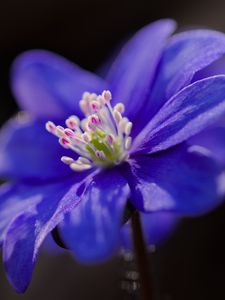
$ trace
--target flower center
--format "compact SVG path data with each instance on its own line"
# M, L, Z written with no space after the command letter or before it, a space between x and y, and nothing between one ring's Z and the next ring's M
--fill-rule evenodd
M59 142L64 148L68 148L74 151L80 156L75 160L71 157L63 156L61 159L62 162L68 165L75 171L83 171L89 169L95 165L106 167L119 164L129 157L128 151L131 145L131 139L130 135L133 124L127 118L122 116L125 109L124 105L121 103L117 103L113 108L110 102L112 98L110 91L104 91L101 95L85 92L79 103L80 107L86 117L81 120L76 116L70 116L65 122L67 127L57 126L52 122L50 121L46 123L46 129L59 138Z

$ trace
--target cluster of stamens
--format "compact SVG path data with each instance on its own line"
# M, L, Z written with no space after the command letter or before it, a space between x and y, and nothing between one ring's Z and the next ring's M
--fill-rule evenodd
M127 118L122 116L125 109L123 104L119 103L112 107L110 102L112 98L110 91L104 91L101 95L85 92L79 103L81 109L85 116L85 118L81 120L76 116L71 116L65 121L66 127L56 126L52 121L46 122L46 129L59 138L59 142L63 147L68 148L74 151L80 156L75 160L71 157L64 156L61 158L62 162L70 166L75 171L83 171L89 169L94 165L100 165L104 167L120 163L128 158L128 151L131 145L131 139L130 135L133 124Z

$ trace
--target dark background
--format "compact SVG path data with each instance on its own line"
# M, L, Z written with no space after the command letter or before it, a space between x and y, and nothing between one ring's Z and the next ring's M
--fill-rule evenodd
M217 0L190 0L185 2L177 0L159 1L88 0L66 0L62 1L52 0L9 0L0 2L0 97L1 101L0 118L1 124L17 110L16 104L10 92L9 83L9 68L14 58L24 50L35 48L45 48L61 54L84 67L93 70L109 55L111 50L124 38L147 23L160 18L167 17L175 18L181 27L197 26L214 28L225 32L225 2ZM160 300L199 300L225 299L225 205L208 215L193 219L186 219L177 228L169 240L159 247L153 255L153 267ZM122 299L122 292L118 289L121 261L116 257L103 265L93 266L80 266L67 254L51 256L47 254L42 254L38 261L30 287L25 295L17 295L7 283L2 265L0 269L0 300L7 300L33 300L46 299L50 300L69 299L83 300L96 299L103 300Z

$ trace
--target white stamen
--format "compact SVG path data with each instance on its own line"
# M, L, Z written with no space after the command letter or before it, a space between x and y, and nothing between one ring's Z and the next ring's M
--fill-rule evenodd
M116 111L113 112L113 115L115 120L117 124L118 125L122 119L122 117L121 113L116 110Z
M61 126L56 126L55 132L58 137L62 137L64 134L64 128Z
M88 164L84 164L72 163L70 166L71 169L78 172L84 171L90 169L92 166Z
M57 126L52 122L46 122L46 129L51 133L55 135L59 138L59 143L65 148L70 149L78 154L79 158L75 160L71 157L63 156L61 159L62 162L70 166L71 169L75 171L82 171L90 169L95 165L104 166L109 166L114 164L118 164L129 158L129 154L128 150L130 149L132 140L130 135L133 124L127 118L122 115L125 109L124 104L122 103L118 103L113 107L110 102L112 98L111 92L106 90L102 94L97 96L95 93L84 93L80 102L80 107L86 116L82 121L76 116L70 116L65 122L67 127Z
M100 107L99 102L97 101L92 101L90 104L90 106L92 110L94 113L98 111L99 111Z
M97 99L97 94L93 93L91 95L90 93L89 101L93 101Z
M82 99L86 101L88 101L90 96L90 93L88 92L84 92L82 96Z
M101 151L97 150L95 153L98 158L101 159L105 159L105 155L103 151Z
M82 136L76 135L74 134L71 138L72 141L78 144L80 144L84 143L84 139L83 141Z
M112 98L111 92L107 90L105 90L104 92L103 90L102 96L105 101L105 103L111 102L110 101Z
M101 104L105 105L105 101L103 97L101 96L103 95L100 95L97 97L97 101Z
M75 136L74 135L74 133L71 129L67 128L64 130L65 135L69 137Z
M59 140L59 142L61 145L62 146L65 148L69 148L69 145L70 143L68 139L64 137L61 137Z
M130 136L128 137L126 137L125 140L125 149L128 150L130 149L131 143L132 140Z
M123 133L125 129L126 124L129 122L127 118L125 117L124 116L120 122L119 122L118 126L119 132Z
M94 114L90 116L89 115L88 120L89 122L96 126L100 124L100 120L98 116L95 114Z
M61 156L61 161L65 164L69 165L75 161L70 157L64 156L62 158Z
M68 128L73 129L77 129L79 127L80 121L78 117L76 116L71 116L65 121L67 122L65 122Z
M80 108L85 115L87 115L88 111L88 105L87 101L84 100L80 100L79 104Z
M87 128L88 123L87 119L83 119L81 122L81 127L84 132L89 129L88 128L88 126Z
M91 137L90 137L89 133L86 132L82 134L81 137L85 142L89 143L91 141Z
M114 110L116 110L122 114L123 112L124 114L125 108L123 103L119 103L115 105Z
M46 130L51 133L54 134L55 132L56 126L53 122L49 121L46 123Z
M81 163L82 164L90 164L91 163L90 160L86 159L88 158L83 157L79 157L77 160L77 162Z
M114 141L114 138L112 134L107 136L107 140L110 145L112 145Z
M128 122L125 127L124 133L128 136L129 135L130 135L133 124L132 122Z
M89 121L87 124L87 130L93 132L95 132L96 128L96 125Z

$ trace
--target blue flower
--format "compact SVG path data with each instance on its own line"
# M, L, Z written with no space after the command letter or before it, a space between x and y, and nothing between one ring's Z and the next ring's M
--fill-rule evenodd
M155 233L162 234L165 227L174 223L170 214L189 215L201 214L212 209L221 203L224 192L223 164L218 163L218 156L223 155L219 145L215 154L199 142L201 136L195 141L191 140L218 121L225 113L225 75L202 76L200 72L222 57L225 52L225 36L221 33L208 30L194 30L171 35L175 29L175 23L170 20L161 20L143 28L125 45L103 79L84 70L61 57L46 51L37 50L24 53L15 61L12 72L12 88L20 108L26 112L8 121L0 135L0 170L1 176L11 181L0 188L0 239L3 249L3 258L8 278L17 291L23 292L29 284L39 249L46 236L57 226L62 239L79 261L90 262L106 259L118 246L124 209L128 200L143 213L146 232L155 219L161 225L155 228ZM45 123L47 130L57 136L61 145L57 144L57 139L45 130Z

